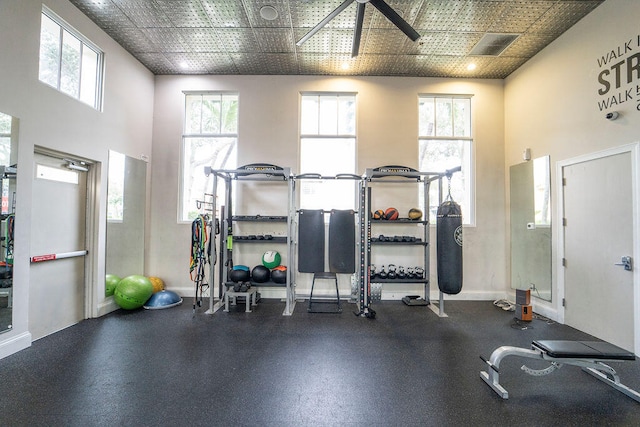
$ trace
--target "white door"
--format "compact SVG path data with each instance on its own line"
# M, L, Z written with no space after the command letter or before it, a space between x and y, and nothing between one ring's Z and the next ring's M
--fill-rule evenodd
M68 169L66 161L36 153L34 157L34 171L31 231L30 303L29 326L33 338L37 339L77 323L86 318L85 313L85 256L65 256L85 252L87 181L86 172ZM54 260L54 254L58 254Z
M634 242L633 211L634 197L632 152L628 151L595 158L564 166L561 171L564 181L564 320L567 325L634 352L634 273L614 264L620 263L623 256L633 256Z

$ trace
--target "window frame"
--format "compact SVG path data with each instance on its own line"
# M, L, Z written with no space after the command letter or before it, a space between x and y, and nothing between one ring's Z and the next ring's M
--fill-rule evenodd
M186 194L185 171L185 157L188 141L194 139L209 139L228 138L235 139L235 148L231 149L237 153L239 141L240 103L240 95L238 91L215 90L206 90L202 91L183 91L183 102L182 117L183 129L181 137L179 177L177 215L177 220L179 224L191 223L193 220L183 216L185 212ZM235 127L236 133L222 132L215 133L211 132L202 132L202 110L200 121L200 133L187 132L187 119L188 97L193 95L202 96L207 96L215 95L220 97L233 95L238 106ZM204 177L204 168L202 172ZM203 199L206 196L202 194ZM237 164L237 156L235 160ZM219 208L218 204L215 205Z
M103 96L105 61L105 54L103 50L45 5L42 5L38 63L40 69L41 61L42 37L42 17L46 17L59 27L59 39L58 66L55 86L46 81L42 80L39 69L38 81L74 99L99 111L103 110ZM62 60L63 54L64 40L63 36L65 32L79 41L80 45L77 96L61 89L63 74L62 70L63 66ZM83 53L86 47L96 54L95 83L93 90L94 94L92 105L83 99L83 74L82 67L84 66Z
M357 173L358 164L357 115L357 92L339 91L303 91L299 93L299 104L300 108L299 112L299 134L298 147L299 151L298 162L298 167L301 174L308 173L317 173L320 171L302 171L302 148L303 140L353 140L353 158L354 162L353 167L353 174ZM348 97L353 98L354 107L353 128L353 133L347 133L341 132L340 119L339 115L336 116L336 133L322 133L321 129L320 120L321 112L317 111L318 120L317 133L303 133L303 98L311 96L322 97ZM351 209L355 209L357 206L358 193L357 195L357 187L354 191L354 196L350 202ZM303 190L304 182L299 185L299 192L298 201L302 209ZM342 180L340 181L333 181L328 184L334 185L343 184L350 180ZM322 208L329 208L329 205ZM342 171L339 173L348 173Z
M469 194L467 195L468 203L469 218L463 217L463 226L468 227L475 227L476 223L476 203L475 188L476 184L475 173L475 152L476 148L474 134L475 124L474 109L474 94L429 93L419 93L417 98L418 104L418 158L420 152L421 144L425 141L463 141L468 143L469 153L468 165L462 164L462 169L469 181L467 188ZM469 132L469 136L440 136L436 135L437 123L437 111L434 111L434 135L421 135L420 103L424 98L445 99L449 99L453 102L456 99L464 99L469 101L469 115L468 120ZM442 187L442 199L446 198L447 186L446 178L443 178ZM455 133L455 126L452 113L452 133ZM425 205L425 211L430 215L430 207ZM429 218L431 225L435 227L435 221ZM425 171L428 172L445 172L443 171ZM422 171L419 163L418 168Z

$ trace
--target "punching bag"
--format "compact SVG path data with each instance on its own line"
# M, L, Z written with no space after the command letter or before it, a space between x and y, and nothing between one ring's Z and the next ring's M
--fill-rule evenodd
M438 207L437 214L437 265L438 285L441 292L448 294L456 294L460 292L462 288L463 273L462 252L462 215L460 206L449 197Z

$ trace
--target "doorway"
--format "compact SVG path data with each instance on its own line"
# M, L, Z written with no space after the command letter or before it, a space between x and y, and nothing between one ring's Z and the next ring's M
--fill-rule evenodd
M582 331L636 353L640 353L639 325L640 311L637 267L627 270L622 264L622 257L630 257L635 260L638 254L638 186L637 181L638 159L638 144L634 144L564 161L558 163L560 214L562 229L559 242L558 281L560 321Z
M30 293L29 302L29 328L34 340L43 337L77 323L88 317L88 295L86 259L87 249L87 202L88 194L87 177L91 164L83 161L73 160L56 153L43 152L36 150L34 154L34 174L32 191Z

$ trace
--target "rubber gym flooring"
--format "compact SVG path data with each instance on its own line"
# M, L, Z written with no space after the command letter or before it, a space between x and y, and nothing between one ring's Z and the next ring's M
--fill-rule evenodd
M533 367L540 361L508 356L500 365L501 383L510 393L509 400L501 400L478 376L485 366L478 355L488 357L497 346L512 345L528 348L534 339L593 339L577 330L539 318L519 326L511 313L496 307L490 302L447 301L444 305L449 318L440 318L426 307L412 307L390 300L375 305L376 320L354 316L355 305L345 303L342 314L307 313L305 303L298 303L292 317L282 317L283 302L262 299L253 313L245 313L243 303L227 313L204 314L204 306L194 314L191 300L186 299L182 306L161 310L117 311L98 319L91 319L34 342L31 348L0 360L0 425L7 426L300 426L309 425L332 426L355 425L398 426L528 426L640 425L640 404L571 365L544 377L531 377L518 369L525 363ZM613 364L625 384L640 391L640 361Z

